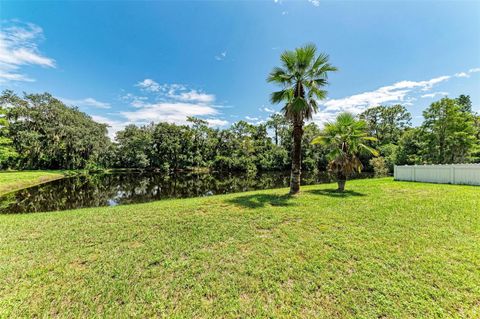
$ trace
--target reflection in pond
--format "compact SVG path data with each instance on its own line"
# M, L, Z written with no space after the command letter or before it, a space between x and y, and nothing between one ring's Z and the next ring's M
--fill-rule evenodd
M177 174L170 175L155 173L129 173L98 174L66 178L14 192L0 198L0 213L21 213L54 211L87 207L110 206L145 202L169 198L179 198L205 196L262 189L285 187L289 186L289 172L282 173L274 172L255 175L237 174ZM307 173L302 175L302 184L306 185L332 181L327 174L311 174ZM366 177L369 175L362 175L358 177Z

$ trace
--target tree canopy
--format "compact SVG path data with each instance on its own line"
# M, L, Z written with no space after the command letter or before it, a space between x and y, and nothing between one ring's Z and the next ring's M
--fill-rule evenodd
M273 114L265 123L256 125L243 121L236 122L230 128L221 129L209 127L205 120L189 117L187 126L163 122L139 126L130 124L117 133L114 142L107 137L107 125L94 122L91 117L74 107L69 107L49 94L26 94L21 97L10 91L5 91L0 97L0 167L22 169L71 169L130 168L169 171L175 170L208 169L216 171L237 171L250 172L288 169L292 163L293 135L294 125L281 114ZM377 139L364 141L364 145L378 150L382 159L375 161L375 165L385 165L390 172L394 165L433 163L457 163L480 162L480 116L471 110L470 98L466 95L460 99L444 98L431 104L424 112L424 121L417 128L410 125L411 116L405 107L399 105L374 107L356 117L363 120L366 135ZM311 141L320 134L322 127L310 122L302 127L300 159L303 170L322 171L327 169L331 149L325 145L311 145ZM370 164L371 154L359 154L358 159L367 171L373 168Z

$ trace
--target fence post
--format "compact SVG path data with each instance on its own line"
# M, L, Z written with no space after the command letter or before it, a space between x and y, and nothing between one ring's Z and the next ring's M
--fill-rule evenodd
M416 169L417 165L416 164L412 167L413 171L413 181L416 181Z
M455 167L454 165L450 165L450 182L451 184L455 184Z

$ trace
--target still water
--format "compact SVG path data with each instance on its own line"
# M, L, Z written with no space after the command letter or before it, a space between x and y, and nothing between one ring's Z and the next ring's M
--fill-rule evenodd
M71 177L57 180L11 193L0 198L0 213L22 213L55 211L88 207L110 206L145 202L170 198L182 198L206 196L262 189L285 187L289 186L289 173L270 172L255 175L235 174L184 173L180 174L140 173L124 172L122 173L94 174ZM306 172L302 176L302 185L330 182L331 178L326 174L315 174ZM369 177L368 173L357 177Z

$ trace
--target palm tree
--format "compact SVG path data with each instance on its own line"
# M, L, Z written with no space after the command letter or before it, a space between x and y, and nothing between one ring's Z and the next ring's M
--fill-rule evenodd
M275 104L282 102L286 103L282 109L283 115L293 124L293 139L292 162L290 189L290 194L295 194L299 192L300 188L301 164L301 143L303 132L304 120L309 120L318 109L317 100L325 99L327 92L321 88L327 85L328 72L338 70L328 62L329 56L323 53L316 56L316 48L314 44L309 44L291 51L284 51L280 58L283 66L274 68L267 79L268 82L275 83L282 86L282 90L271 93L271 102Z
M329 170L336 175L338 183L338 190L342 192L344 191L346 181L348 176L355 172L361 172L363 166L357 155L363 153L372 154L377 157L379 152L363 143L367 141L376 141L376 138L366 135L367 123L362 120L357 120L354 115L347 113L340 113L337 117L335 122L326 123L321 135L315 138L312 142L314 144L321 144L325 146L330 150L327 156L329 160Z

